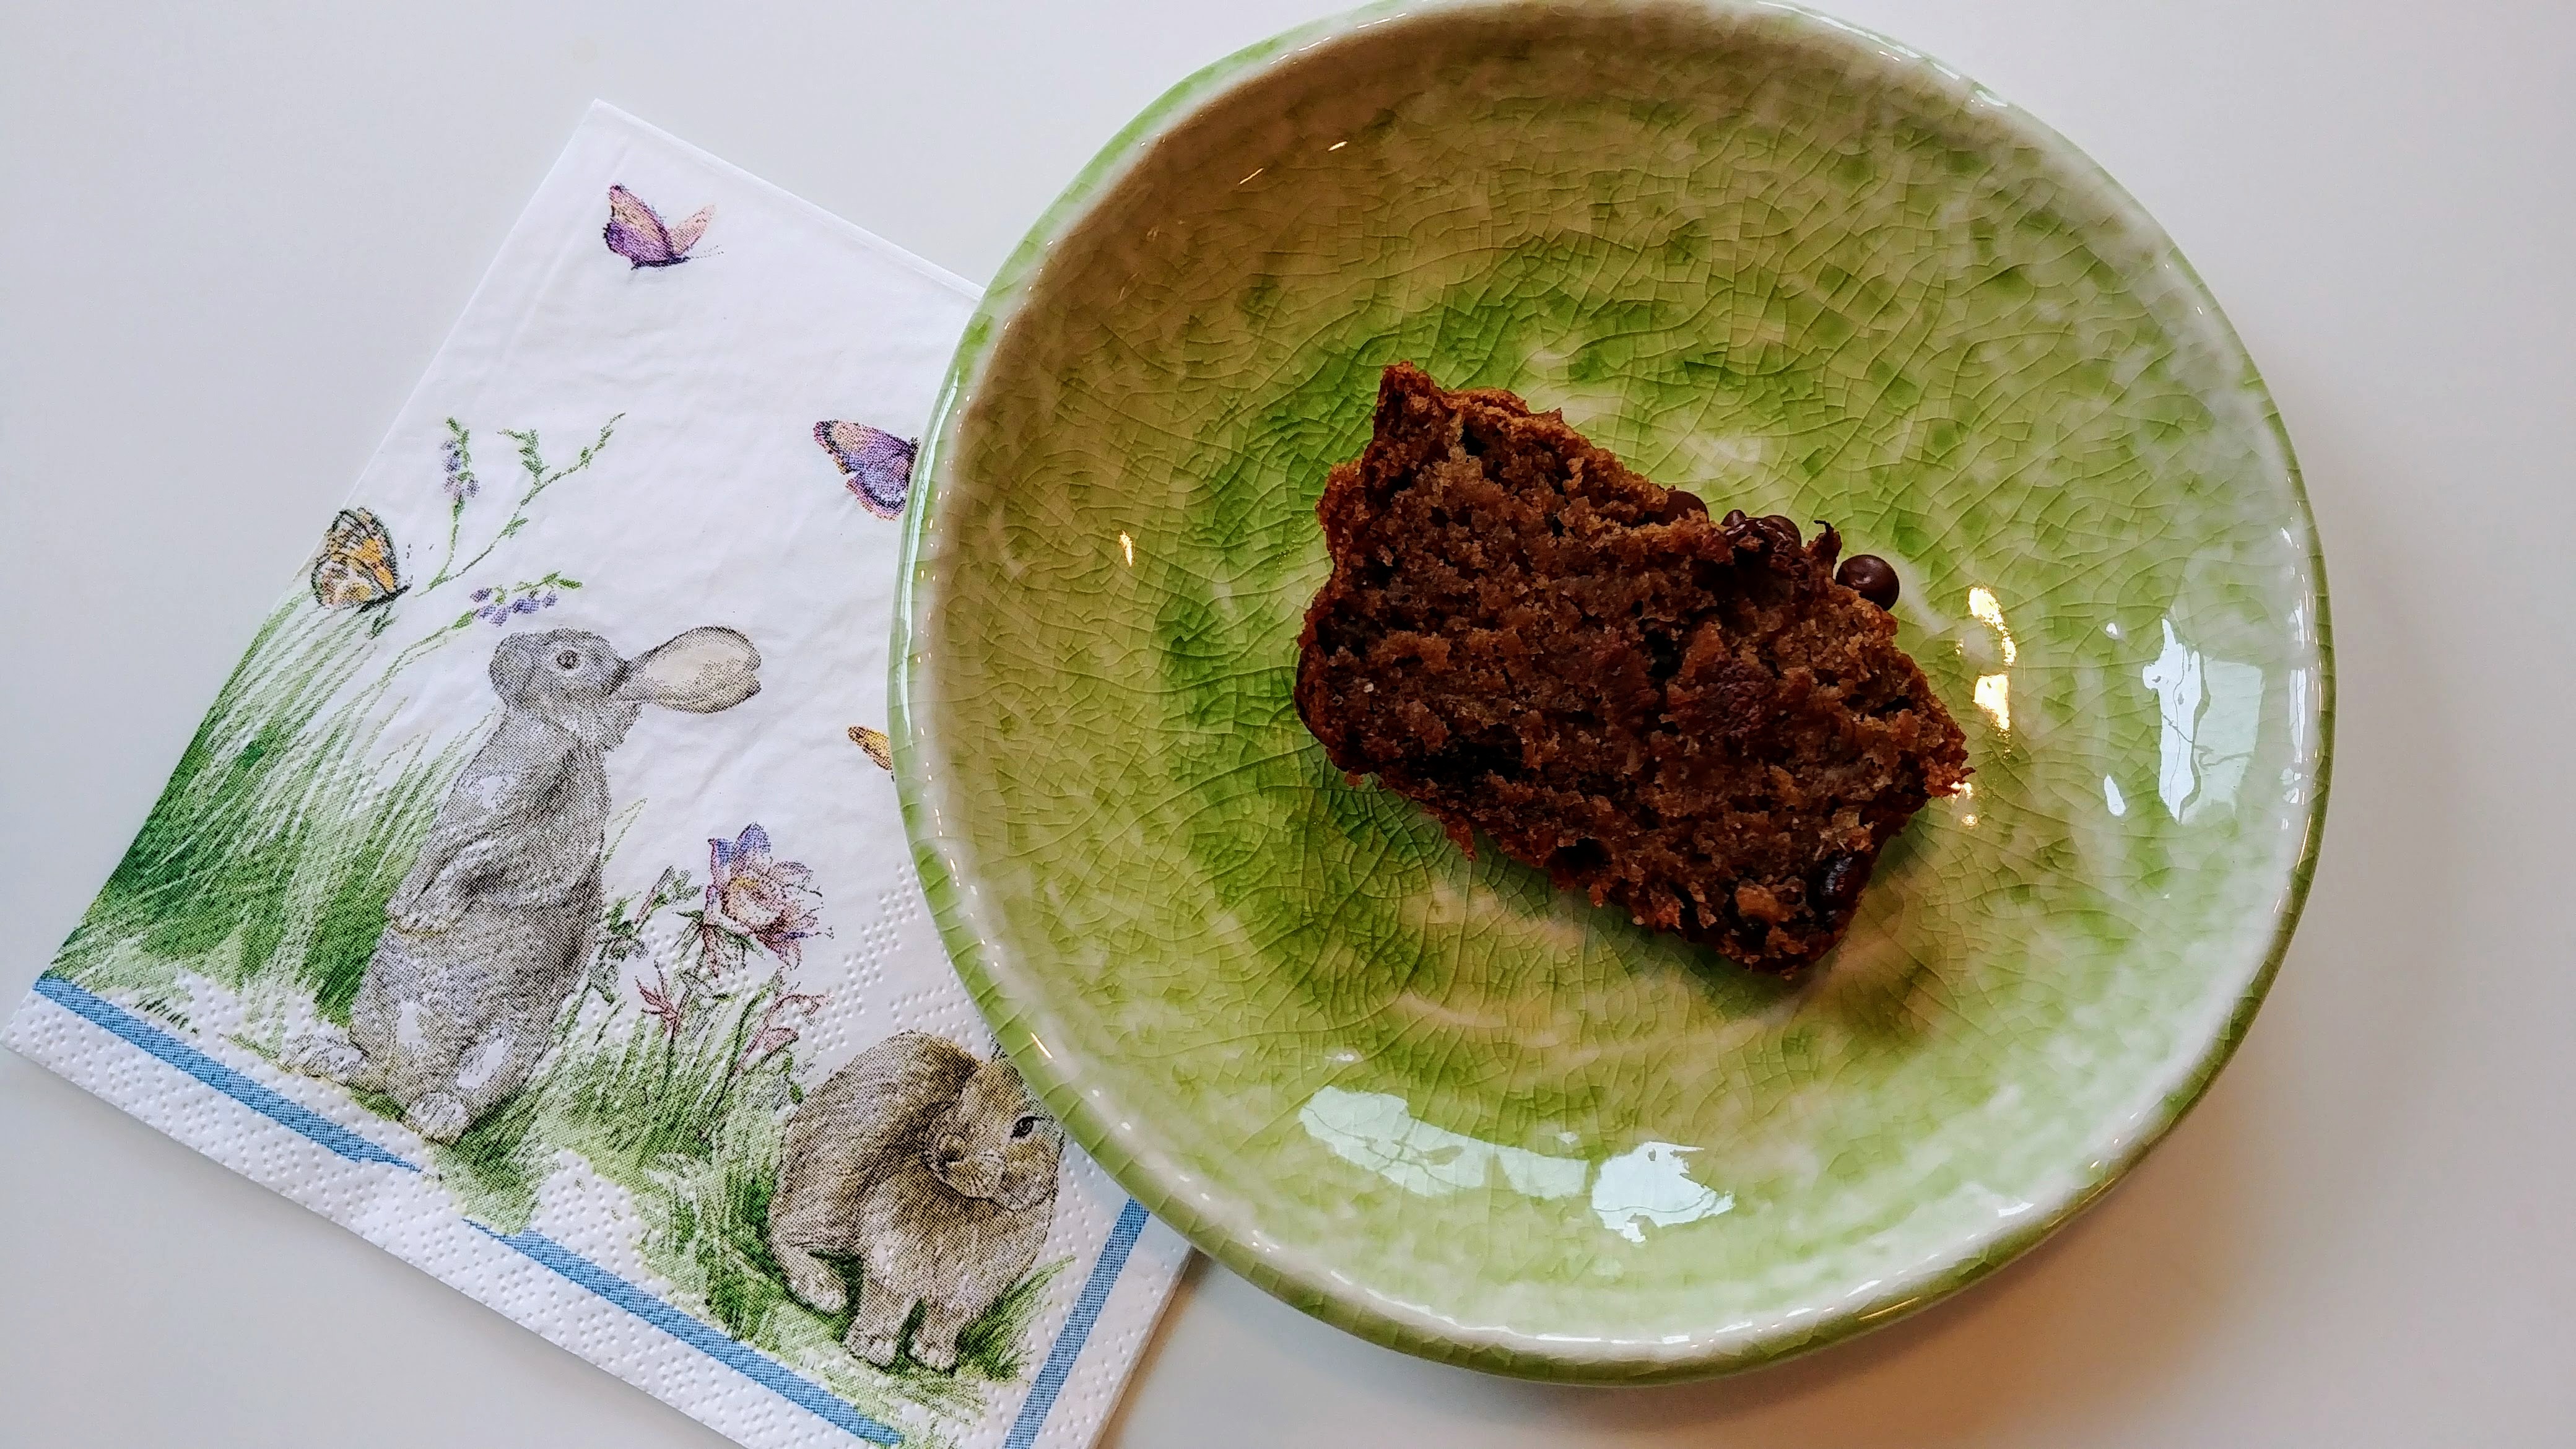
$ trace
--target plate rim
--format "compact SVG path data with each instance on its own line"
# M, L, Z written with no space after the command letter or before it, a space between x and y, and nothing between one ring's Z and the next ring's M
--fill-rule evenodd
M1385 0L1294 27L1236 51L1182 78L1119 130L1043 211L994 274L964 329L923 433L901 535L888 682L893 771L913 859L944 948L999 1045L1075 1140L1112 1179L1196 1247L1290 1306L1369 1341L1424 1358L1511 1377L1550 1382L1647 1383L1710 1377L1774 1363L1895 1322L1959 1292L2032 1249L2097 1202L2173 1132L2237 1051L2278 974L2312 888L2331 788L2336 679L2325 559L2308 491L2275 399L2215 296L2159 222L2095 160L2044 122L1936 58L1872 29L1781 0L1615 0L1603 10L1674 11L1785 23L1813 43L1870 48L1920 82L1968 100L2090 182L2163 241L2165 260L2205 307L2214 340L2230 350L2272 436L2305 535L2317 683L2306 817L2260 964L2200 1056L2115 1153L2030 1221L1825 1315L1720 1344L1695 1341L1672 1353L1629 1342L1596 1352L1519 1331L1462 1331L1430 1314L1393 1312L1356 1285L1298 1275L1233 1235L1161 1177L1081 1093L1078 1066L1045 1050L1024 1011L1005 997L972 905L971 862L936 827L938 779L922 729L935 665L922 645L929 612L937 608L935 518L964 410L1005 326L1029 298L1051 252L1171 129L1302 52L1383 24L1451 13L1545 12L1546 0Z

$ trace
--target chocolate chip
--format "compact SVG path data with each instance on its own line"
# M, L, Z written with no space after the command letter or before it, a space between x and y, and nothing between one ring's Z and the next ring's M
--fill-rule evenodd
M1747 522L1747 514L1742 509L1732 509L1720 520L1723 527L1730 530L1737 529Z
M1839 554L1841 543L1839 534L1832 524L1824 520L1817 520L1820 531L1814 542L1810 546L1810 553L1820 566L1830 568Z
M1778 552L1794 550L1800 547L1801 538L1794 522L1784 516L1775 514L1751 520L1743 524L1736 534L1740 544L1747 541L1754 543L1757 548Z
M1829 915L1849 908L1858 898L1868 875L1868 866L1859 855L1844 853L1829 858L1818 873L1816 885L1818 903Z
M1900 585L1896 572L1883 558L1868 554L1860 554L1843 561L1835 576L1837 582L1851 589L1883 610L1891 610L1899 597Z

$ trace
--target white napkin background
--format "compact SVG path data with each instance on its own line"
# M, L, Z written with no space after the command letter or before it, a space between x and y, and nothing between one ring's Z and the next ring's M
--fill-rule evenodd
M891 777L849 739L850 725L883 730L898 525L862 509L812 431L820 420L849 420L917 438L976 292L966 283L602 104L578 128L352 494L396 542L404 587L344 698L412 649L375 709L383 728L371 755L389 777L411 747L471 749L493 719L492 647L509 633L589 629L629 656L694 625L721 624L748 634L761 653L760 693L725 713L647 710L607 760L611 816L607 895L643 893L666 865L707 884L710 842L759 823L778 858L808 865L824 934L801 940L794 989L824 997L791 1047L803 1090L893 1031L927 1030L989 1055L993 1045L945 960L910 862ZM651 1226L633 1194L566 1149L544 1168L532 1210L478 1225L438 1150L343 1088L275 1065L281 1042L312 1024L308 997L275 984L235 991L195 969L164 985L130 985L116 972L44 979L8 1028L8 1045L200 1151L330 1218L750 1447L897 1442L992 1449L1087 1445L1100 1429L1188 1252L1070 1144L1042 1264L1059 1264L1021 1336L1015 1378L947 1381L918 1370L904 1392L836 1392L872 1374L833 1343L785 1350L740 1343L638 1246ZM567 465L614 415L613 438L588 467L548 487L483 566L431 592L450 521L444 454L450 417L469 429L478 491L459 518L460 562L500 528L526 478L502 429L535 431L548 467ZM624 185L672 222L711 204L715 216L683 265L636 269L602 243L610 185ZM535 611L456 627L478 589L551 573L580 582ZM609 988L630 1017L653 973L639 956ZM573 1032L616 1028L606 996L584 1000ZM653 940L667 946L681 926L666 914ZM298 578L292 607L319 608Z

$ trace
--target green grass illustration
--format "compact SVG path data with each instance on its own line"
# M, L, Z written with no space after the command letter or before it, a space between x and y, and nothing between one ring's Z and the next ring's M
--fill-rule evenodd
M239 991L266 976L301 982L321 1013L341 1019L384 924L383 909L418 847L439 797L461 762L462 746L384 750L375 690L330 709L368 657L372 634L356 616L322 612L298 596L273 611L197 728L143 826L55 960L54 969L90 990L124 989L150 1004L167 1001L184 969Z

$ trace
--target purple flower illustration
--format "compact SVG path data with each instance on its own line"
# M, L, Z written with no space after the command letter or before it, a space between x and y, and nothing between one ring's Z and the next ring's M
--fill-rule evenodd
M479 493L479 481L472 472L462 435L453 432L442 448L442 488L454 506L461 507L464 501Z
M818 924L819 894L810 887L811 870L800 862L772 860L770 838L759 824L751 823L732 841L710 839L709 880L700 917L701 936L711 954L722 956L739 952L741 938L756 941L792 970L801 963L801 940L821 933Z
M512 589L481 589L470 598L481 606L472 611L472 617L484 620L498 627L519 616L532 614L555 606L560 600L560 594L550 589L542 594L530 592L514 595ZM543 581L538 585L519 585L515 588L530 589L542 586Z

